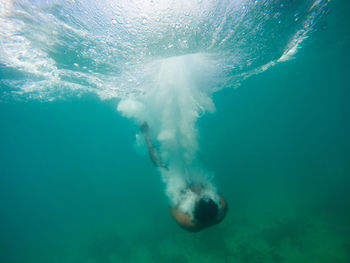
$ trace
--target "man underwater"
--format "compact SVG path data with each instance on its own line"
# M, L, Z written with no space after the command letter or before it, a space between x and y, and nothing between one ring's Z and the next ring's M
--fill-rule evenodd
M220 223L226 215L228 208L226 201L222 197L221 195L216 196L216 201L209 195L204 187L200 185L189 185L185 190L181 191L182 199L181 203L175 206L170 208L171 213L178 224L184 229L190 232L198 232L204 229ZM151 159L154 165L162 169L168 170L167 166L161 159L158 153L153 145L150 137L148 124L145 121L140 127L145 139ZM193 202L193 208L188 212L184 212L181 208L182 204L186 202Z

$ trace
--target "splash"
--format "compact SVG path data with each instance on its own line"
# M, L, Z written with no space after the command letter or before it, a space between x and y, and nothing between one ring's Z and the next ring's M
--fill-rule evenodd
M82 1L0 0L0 100L16 98L24 100L33 99L48 101L91 93L97 94L101 99L122 98L147 92L144 83L152 81L145 67L152 61L189 54L205 53L210 55L219 70L212 81L211 87L214 91L226 87L235 87L248 76L261 72L278 63L291 59L317 25L318 20L326 13L327 0L281 1L256 1L244 0L226 1L222 0L212 1L207 0L195 1L162 0L152 1Z
M160 154L161 159L168 165L169 169L160 169L162 177L167 186L167 193L172 204L181 206L182 211L192 211L194 196L185 190L190 185L202 185L209 196L217 200L216 190L212 181L212 176L197 160L198 146L196 122L201 115L216 110L211 98L212 93L226 87L236 87L246 78L262 72L279 63L292 59L326 11L327 0L267 1L234 0L201 1L169 0L145 1L141 0L129 1L82 1L0 0L0 100L15 99L50 101L92 92L102 99L119 98L118 110L127 117L135 119L139 123L148 122L150 129L150 134Z
M191 54L193 55L180 56L159 60L146 66L152 80L147 88L147 93L131 98L126 98L119 103L118 110L127 117L136 119L139 124L146 122L150 125L151 138L158 146L161 160L167 164L168 169L160 168L163 180L167 186L167 194L173 206L180 206L181 211L191 214L194 206L195 194L187 189L192 185L201 185L213 200L218 200L214 187L211 182L209 173L201 166L196 157L198 149L196 122L199 117L206 112L213 112L215 108L210 96L210 88L208 84L217 70L210 59L206 54Z

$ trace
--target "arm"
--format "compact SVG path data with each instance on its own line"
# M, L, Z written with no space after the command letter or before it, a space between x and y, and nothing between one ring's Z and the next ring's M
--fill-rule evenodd
M150 156L152 161L155 166L163 168L167 170L168 170L168 168L166 164L164 164L159 155L159 154L153 145L150 137L148 132L149 128L147 122L145 122L141 124L140 128L144 136L148 149Z

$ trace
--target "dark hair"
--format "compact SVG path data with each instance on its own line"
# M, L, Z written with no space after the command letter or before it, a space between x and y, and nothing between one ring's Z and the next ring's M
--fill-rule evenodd
M218 205L211 199L206 199L202 198L196 203L194 211L194 218L200 222L205 223L209 223L213 221L217 218L218 212Z

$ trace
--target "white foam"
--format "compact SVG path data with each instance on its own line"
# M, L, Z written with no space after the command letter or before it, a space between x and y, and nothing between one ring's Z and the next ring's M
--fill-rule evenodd
M13 0L0 0L0 17L4 17L8 16L12 13L13 5Z
M187 190L190 183L204 186L202 193L218 202L216 190L212 183L212 176L197 162L198 141L197 120L203 113L216 111L210 93L228 85L239 85L240 81L264 71L280 62L292 59L313 28L315 22L323 11L323 0L315 0L305 12L305 17L300 18L302 27L298 24L293 32L297 32L291 37L279 58L275 53L260 61L259 56L269 49L265 45L266 38L258 41L266 26L271 27L270 4L264 2L243 0L227 2L217 1L166 1L146 2L141 0L133 1L97 1L92 9L82 1L41 2L35 5L27 1L18 1L0 0L0 65L12 70L16 70L16 79L8 78L0 81L13 88L11 95L24 97L30 99L51 100L89 92L97 94L101 99L122 98L117 109L126 117L135 119L139 123L148 122L152 139L158 146L161 157L168 165L171 171L161 170L162 177L167 186L166 191L172 204L189 213L193 207L195 195ZM72 61L66 62L66 49L72 52L77 52L77 57ZM57 11L57 7L64 13L64 17ZM23 79L17 79L17 72ZM279 33L278 25L275 29Z
M142 114L145 110L145 105L142 103L136 100L131 98L129 98L122 100L118 105L117 110L119 111L125 116L129 118L136 117L140 122L142 119Z
M169 170L161 169L161 175L167 186L166 191L172 205L178 207L182 211L190 214L193 209L194 203L197 198L196 194L189 190L189 185L194 184L201 185L210 190L215 201L215 190L210 181L208 173L200 165L196 160L198 148L196 121L206 111L213 112L215 108L210 96L210 89L204 86L207 78L213 78L208 74L208 67L213 67L210 59L204 54L189 55L164 59L148 64L148 73L153 75L151 85L144 94L125 99L120 102L117 109L125 116L135 118L140 124L146 120L150 127L150 132L154 144L158 145L162 161L168 164ZM210 68L211 74L215 73L215 69Z
M295 34L289 42L285 50L281 56L277 61L278 62L284 62L288 60L293 59L296 53L301 46L302 42L308 38L308 36L313 29L313 26L315 22L322 12L324 10L321 8L315 8L321 5L322 1L320 0L315 0L309 9L310 13L302 24L302 28L295 33Z
M323 8L325 0L314 0L305 11L306 16L299 18L303 25L291 39L279 59L268 58L255 64L260 54L264 52L264 40L259 43L259 35L264 28L266 22L269 27L269 16L263 15L263 11L273 7L273 3L263 5L257 1L253 3L247 0L229 2L213 1L157 1L153 3L142 1L113 1L107 0L96 2L93 9L83 1L66 2L48 1L40 1L34 5L30 1L22 0L14 1L0 0L0 64L23 73L23 82L7 79L0 81L14 89L16 94L21 92L29 99L29 90L32 98L51 99L56 96L66 97L87 92L95 92L101 99L122 98L142 94L151 87L152 75L150 64L157 64L161 70L161 63L168 63L166 59L157 59L189 53L210 52L210 56L216 58L210 62L218 66L212 79L204 78L211 83L202 85L199 78L195 77L199 86L206 86L213 90L218 90L226 85L238 85L240 81L248 76L265 70L276 63L292 59L303 42L307 37ZM76 55L82 61L72 61L70 65L66 65L56 58L65 59L66 48L71 52L77 51ZM209 55L196 57L185 63L191 63L203 58L207 59ZM216 67L208 67L206 72L202 67L200 72L205 75ZM196 110L192 114L200 114L208 109ZM192 67L192 75L198 75L197 71ZM199 107L207 103L198 103ZM36 82L40 88L35 89ZM118 22L113 25L112 20Z
M301 44L307 37L308 30L304 29L301 29L294 35L292 39L288 44L287 48L286 49L283 53L281 57L276 61L278 62L284 62L294 58L294 56L299 48Z

